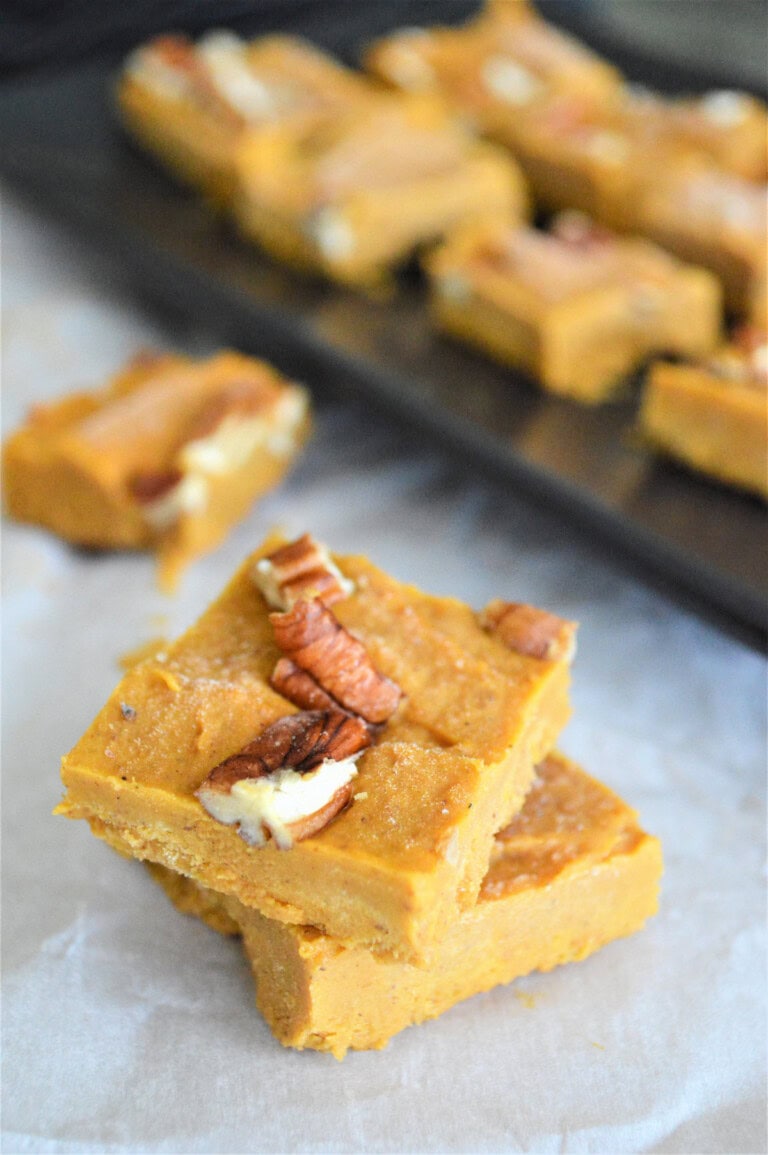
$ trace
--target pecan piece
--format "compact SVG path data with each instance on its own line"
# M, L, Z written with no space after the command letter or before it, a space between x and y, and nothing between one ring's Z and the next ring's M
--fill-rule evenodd
M339 709L338 705L310 674L303 670L288 658L281 658L277 663L270 678L270 684L276 691L303 710L328 709Z
M250 380L246 378L226 383L218 392L207 400L188 428L185 441L191 442L208 437L217 430L226 418L254 416L267 408L271 399L270 392L261 380Z
M129 481L129 489L131 494L140 505L149 504L167 495L182 480L182 471L176 468L166 470L134 474Z
M302 712L279 719L248 745L213 769L195 794L211 817L226 825L237 825L239 833L248 844L262 846L270 834L281 850L323 828L349 802L352 792L351 782L356 774L355 760L372 741L369 730L361 720L334 709Z
M177 522L184 515L199 513L206 508L208 500L208 484L205 478L186 473L177 467L168 470L136 474L129 480L128 488L131 495L141 508L144 518L150 527L158 532L166 530Z
M575 639L577 625L540 608L520 603L509 603L496 598L489 603L479 615L480 625L489 632L497 635L507 647L519 653L542 659L571 661L575 653L576 644Z
M186 35L165 34L156 38L140 51L147 61L145 66L151 69L154 60L166 69L182 78L188 92L202 105L208 108L230 128L240 128L244 118L220 92L203 55Z
M363 644L346 630L320 599L298 601L288 613L275 613L270 615L277 644L288 658L311 675L339 705L371 723L378 724L387 721L398 706L402 693L399 687L375 668Z
M343 576L331 558L326 547L318 542L309 534L305 534L258 561L252 571L252 578L269 604L276 609L289 610L301 599L318 598L327 606L350 595L354 590L354 584Z
M185 35L165 34L157 37L149 44L148 49L170 67L193 74L197 69L194 45Z

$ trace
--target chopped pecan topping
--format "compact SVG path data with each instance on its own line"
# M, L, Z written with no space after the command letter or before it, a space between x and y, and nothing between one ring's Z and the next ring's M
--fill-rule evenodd
M182 71L187 71L193 74L197 71L196 56L194 46L186 36L175 34L166 34L157 37L150 43L149 47L152 52L168 66Z
M289 659L281 658L277 663L270 679L270 684L276 691L303 710L330 709L339 708L337 704L312 676Z
M217 393L208 400L187 430L185 441L194 441L206 438L216 431L224 420L231 416L252 416L264 410L269 403L270 395L262 381L244 379L229 382Z
M181 470L175 468L159 471L134 474L129 481L129 490L134 499L141 504L149 504L167 495L182 479L183 475Z
M283 610L290 610L299 600L317 598L327 606L348 596L354 591L354 585L343 576L331 558L326 548L308 534L299 538L258 561L252 572L253 579L271 606Z
M281 718L270 726L252 742L211 771L205 783L212 790L229 790L236 781L245 778L258 778L283 768L291 769L300 774L308 774L326 760L344 761L371 744L369 730L361 720L335 710L306 711Z
M237 825L243 839L253 845L262 845L270 833L280 848L287 849L292 843L320 830L350 801L352 790L351 782L357 772L353 762L373 740L364 721L334 709L302 712L279 719L242 750L214 768L195 794L211 816L227 825Z
M289 612L270 614L277 644L288 658L311 675L339 705L371 723L378 724L387 721L398 706L402 693L398 686L374 667L364 646L345 629L330 610L319 599L298 601Z
M571 661L575 652L576 624L533 606L520 603L509 603L497 599L490 602L479 615L479 622L483 628L499 637L507 647L519 653L542 659Z

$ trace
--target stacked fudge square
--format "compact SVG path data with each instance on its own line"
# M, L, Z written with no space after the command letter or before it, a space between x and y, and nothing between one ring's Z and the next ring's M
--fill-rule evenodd
M122 853L144 860L179 909L198 916L223 933L240 934L256 978L258 1005L280 1043L344 1055L348 1049L378 1048L404 1026L436 1016L459 1000L534 970L585 957L609 940L636 931L655 910L661 862L659 843L641 831L629 806L553 749L569 713L568 689L575 625L532 606L496 601L477 613L454 599L430 596L385 574L361 556L336 557L306 534L291 543L273 536L246 561L222 595L176 644L130 669L100 714L62 764L66 794L58 812L88 821L93 832Z

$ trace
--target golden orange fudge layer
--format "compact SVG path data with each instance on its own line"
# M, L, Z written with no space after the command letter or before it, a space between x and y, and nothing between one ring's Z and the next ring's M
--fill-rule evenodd
M721 298L718 282L709 272L683 265L648 241L616 237L578 212L560 215L547 233L493 219L457 230L428 260L433 318L441 329L484 350L505 364L524 369L550 390L591 404L608 398L621 378L639 366L653 350L692 355L713 350L720 336Z
M654 145L668 146L680 156L696 155L720 169L747 180L764 182L768 176L768 113L764 102L748 94L737 91L713 90L700 95L681 98L668 98L646 89L627 86L622 93L620 112L627 132L635 139Z
M698 364L658 363L652 367L645 387L640 413L640 426L652 445L695 469L768 499L768 338L765 333L746 326L731 344L723 346L710 358Z
M439 101L432 98L381 95L376 103L343 115L328 116L308 124L287 124L249 134L237 156L237 190L232 208L242 233L279 259L357 287L373 287L386 283L389 272L419 247L440 238L453 224L490 211L508 212L520 220L527 212L528 202L523 178L514 162L503 152L472 137L449 116Z
M118 89L118 101L122 118L133 136L184 181L202 189L220 201L228 200L232 190L234 153L243 134L252 128L283 121L308 119L317 113L364 104L373 90L367 81L305 41L286 35L272 35L248 42L229 31L216 31L205 34L196 44L182 35L162 35L137 49L128 57Z
M333 558L307 535L293 543L269 542L246 562L217 602L166 652L131 669L82 739L62 763L66 796L58 812L89 821L94 832L120 848L179 871L282 922L314 924L339 940L422 960L462 910L476 901L495 832L520 809L538 763L552 747L569 714L568 687L574 625L530 606L494 601L480 615L454 599L429 596L388 576L362 557Z
M71 543L98 548L151 548L158 552L162 583L170 588L187 562L215 547L258 497L280 481L309 432L309 397L304 389L286 380L266 363L232 352L224 352L202 363L171 354L140 354L101 391L79 392L52 403L34 406L25 424L5 444L3 456L3 478L6 510L12 517L47 528Z
M715 169L727 187L736 188L746 177L765 180L766 112L762 103L736 93L712 93L688 100L668 101L656 95L625 88L599 103L577 90L555 92L520 109L504 137L498 130L494 137L512 148L530 183L537 204L549 210L576 208L593 216L602 223L621 230L645 232L646 215L638 211L646 194L670 185L671 175L690 166ZM714 123L717 108L725 121L729 105L734 113L743 106L744 121L738 134L731 127Z
M616 795L560 755L551 755L540 767L522 812L497 837L477 903L450 927L428 969L382 958L360 947L346 948L311 927L284 925L263 916L172 871L154 866L150 870L180 910L200 917L220 933L241 934L257 985L257 1004L279 1041L287 1046L329 1051L341 1059L348 1049L381 1048L398 1030L437 1016L462 999L535 970L546 971L560 964L581 959L612 940L635 932L656 911L662 863L660 844L640 830L633 812Z
M571 36L540 19L530 5L512 0L487 4L477 17L462 26L401 29L377 42L367 51L365 63L370 71L390 85L403 90L437 93L484 133L514 148L522 116L557 94L575 94L596 107L611 101L621 85L618 71Z
M638 229L684 259L711 270L722 281L727 308L750 316L756 298L765 282L768 254L768 186L747 180L698 161L690 161L661 171L638 200L635 212Z
M620 73L577 40L539 18L531 6L512 1L488 4L478 17L462 27L404 30L374 44L367 57L368 69L391 84L407 90L435 92L487 137L513 151L531 185L536 203L548 209L577 208L616 226L623 220L625 191L636 184L637 176L631 163L629 142L620 137L612 123L619 108L622 89Z

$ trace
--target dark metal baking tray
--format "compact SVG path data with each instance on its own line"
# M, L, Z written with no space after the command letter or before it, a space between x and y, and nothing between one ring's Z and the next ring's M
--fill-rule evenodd
M145 300L177 308L215 328L225 340L273 359L286 371L301 376L318 391L349 390L419 426L455 449L461 462L479 462L496 471L510 487L545 503L601 544L612 557L751 644L764 647L768 625L768 518L761 502L698 477L645 451L634 432L635 403L631 398L594 410L543 394L521 375L505 370L435 334L429 324L417 274L404 274L394 300L378 302L304 279L270 262L238 239L225 222L215 220L192 194L179 188L121 136L112 110L111 87L119 57L112 54L9 80L0 87L1 171L7 180L72 227L129 275ZM303 33L352 59L361 42L391 26L463 15L470 5L366 0L362 4L332 3L283 9L279 25ZM671 89L669 65L611 45L613 59L635 79ZM722 73L674 71L675 89L697 91L723 81ZM582 8L557 4L544 11L573 24L578 16L578 32L590 39ZM243 30L256 33L268 29L253 15Z

